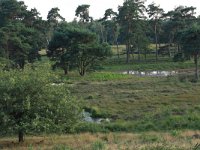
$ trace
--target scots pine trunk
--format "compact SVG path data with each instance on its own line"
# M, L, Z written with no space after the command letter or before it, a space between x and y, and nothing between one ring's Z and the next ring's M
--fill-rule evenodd
M101 24L101 31L102 43L105 42L103 29L103 26Z
M145 58L145 62L146 62L147 56L147 50L145 48L145 55L144 53Z
M85 75L85 68L82 68L79 73L82 77L83 76Z
M84 66L84 62L82 61L80 61L79 68L79 74L82 76L86 75L85 74L86 67Z
M156 63L158 60L158 44L157 31L157 25L155 23L155 35L156 49Z
M64 69L64 74L67 75L68 74L68 70L66 69Z
M126 61L127 65L130 61L130 44L129 41L126 45L126 56L127 54Z
M137 35L137 46L138 58L138 62L140 62L140 56L141 52L139 46L138 47L139 40Z
M199 80L199 76L198 67L198 53L196 53L194 57L195 67L195 76L196 80Z
M119 48L118 42L116 42L117 48L117 49L118 61L120 59Z
M25 142L24 141L24 134L23 130L20 129L18 132L18 139L19 143Z
M141 53L139 48L137 46L138 56L138 62L140 62L140 53Z
M127 56L126 61L127 65L130 61L130 46L131 42L130 41L130 37L128 37L128 39L126 47L126 52ZM130 27L130 23L128 21L128 34L126 35L130 36L131 31Z

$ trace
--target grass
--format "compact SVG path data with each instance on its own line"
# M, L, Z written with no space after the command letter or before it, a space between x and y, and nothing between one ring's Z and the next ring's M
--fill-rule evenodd
M120 54L126 53L125 52L126 46L124 45L118 45L118 50ZM115 55L119 54L117 52L117 45L115 45L111 47L112 49L113 54Z
M69 86L70 91L79 98L85 100L85 109L91 110L93 117L111 118L111 123L107 123L102 125L93 125L85 123L81 124L77 129L77 132L88 132L86 131L95 132L108 132L123 131L128 132L149 131L153 130L156 131L160 131L182 129L200 129L200 118L198 114L200 114L200 94L200 83L193 82L193 75L185 74L181 74L176 76L160 77L142 77L120 74L120 69L128 67L139 68L142 70L161 70L189 68L193 65L192 62L179 63L169 62L162 62L157 65L154 63L130 65L118 65L107 68L102 72L96 72L89 74L82 78L78 77L74 78L69 76L68 78L73 86ZM108 65L104 67L109 67Z
M134 120L142 117L151 112L159 113L165 110L170 112L174 108L182 110L182 109L190 111L195 110L194 108L198 106L199 104L200 95L198 94L200 91L200 83L193 83L185 81L184 82L178 81L179 79L175 77L158 78L154 77L141 77L126 75L120 76L116 75L115 78L105 77L100 78L98 73L97 76L93 74L96 78L85 77L89 80L72 80L73 86L69 88L72 93L80 98L83 98L88 105L97 107L104 112L108 112L109 117L126 120ZM87 97L91 95L90 99Z
M158 63L153 62L145 63L139 63L127 65L125 64L118 65L114 64L110 65L104 65L104 70L90 73L88 72L85 77L80 77L77 73L71 72L68 76L64 76L62 71L57 70L59 82L63 82L69 85L69 89L72 94L85 102L84 108L91 111L93 117L110 118L112 122L100 125L94 125L85 123L81 123L76 129L76 132L109 132L122 131L126 132L151 131L151 130L160 131L182 129L200 129L200 118L198 114L200 114L200 83L195 83L192 76L188 73L175 76L161 77L143 77L120 74L121 70L131 69L138 70L181 70L186 67L191 73L191 68L194 64L190 61L182 63L176 63L169 60L167 61L162 61Z
M113 81L125 79L131 78L131 77L129 74L128 76L123 74L116 73L110 72L96 72L98 73L94 73L87 75L89 76L84 77L83 80L90 81Z
M160 61L159 63L153 62L133 62L129 64L121 63L122 64L110 63L103 67L105 71L115 71L138 70L143 71L150 70L178 70L183 69L194 68L194 63L192 61L180 62L175 62L169 61L168 59L165 61Z
M188 130L184 131L180 131L179 136L174 136L169 133L163 132L156 132L134 133L94 133L96 134L87 133L68 135L54 135L35 137L26 137L26 141L22 144L18 144L16 139L12 138L0 138L0 145L1 149L6 150L14 150L18 149L23 150L39 149L44 150L42 149L63 150L120 150L151 150L149 149L156 150L187 150L192 149L200 142L198 138L195 138L195 135L200 134L200 131L193 131Z

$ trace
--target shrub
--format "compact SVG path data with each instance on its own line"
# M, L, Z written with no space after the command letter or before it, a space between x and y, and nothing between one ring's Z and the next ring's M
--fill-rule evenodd
M174 63L175 62L177 62L182 61L180 62L184 61L185 58L184 57L183 53L178 52L180 53L175 54L173 58Z
M80 117L81 111L79 102L75 98L71 96L67 89L66 85L53 85L52 79L56 79L49 73L35 70L35 71L27 69L23 71L1 71L0 76L1 80L0 81L0 126L2 130L1 134L12 133L10 134L18 133L20 143L23 139L23 134L31 132L32 133L36 132L37 133L46 132L44 133L61 132L70 132L72 128L78 121Z

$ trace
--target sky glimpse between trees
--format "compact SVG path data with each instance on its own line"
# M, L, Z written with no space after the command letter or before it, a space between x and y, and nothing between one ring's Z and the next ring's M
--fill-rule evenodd
M90 12L91 16L95 19L98 19L102 17L106 9L111 8L115 11L117 11L118 7L123 5L124 0L40 0L40 2L35 2L35 0L24 0L25 3L28 7L28 9L35 8L40 12L41 15L45 20L49 10L54 7L58 7L60 9L60 13L66 20L67 21L72 21L75 17L75 11L78 5L87 4L91 5L90 6ZM162 8L166 11L167 11L171 10L180 5L187 6L192 6L197 7L197 11L196 9L197 14L200 14L200 5L199 0L167 0L169 1L161 0L147 0L146 3L147 6L153 2L160 6Z

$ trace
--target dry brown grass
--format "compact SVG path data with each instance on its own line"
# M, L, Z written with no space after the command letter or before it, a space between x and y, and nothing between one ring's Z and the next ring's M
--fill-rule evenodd
M145 132L145 133L104 133L106 134L100 133L93 134L87 133L67 135L55 135L36 137L25 137L25 143L19 144L15 138L4 138L0 139L0 149L7 150L17 150L40 149L45 150L54 149L60 145L64 145L72 149L85 150L95 149L94 144L97 140L104 145L104 149L109 150L119 150L117 149L123 150L128 149L132 150L149 149L157 149L161 148L170 149L190 149L200 142L200 131L183 131L177 135L173 135L169 132L170 133ZM97 145L96 149L99 147Z

